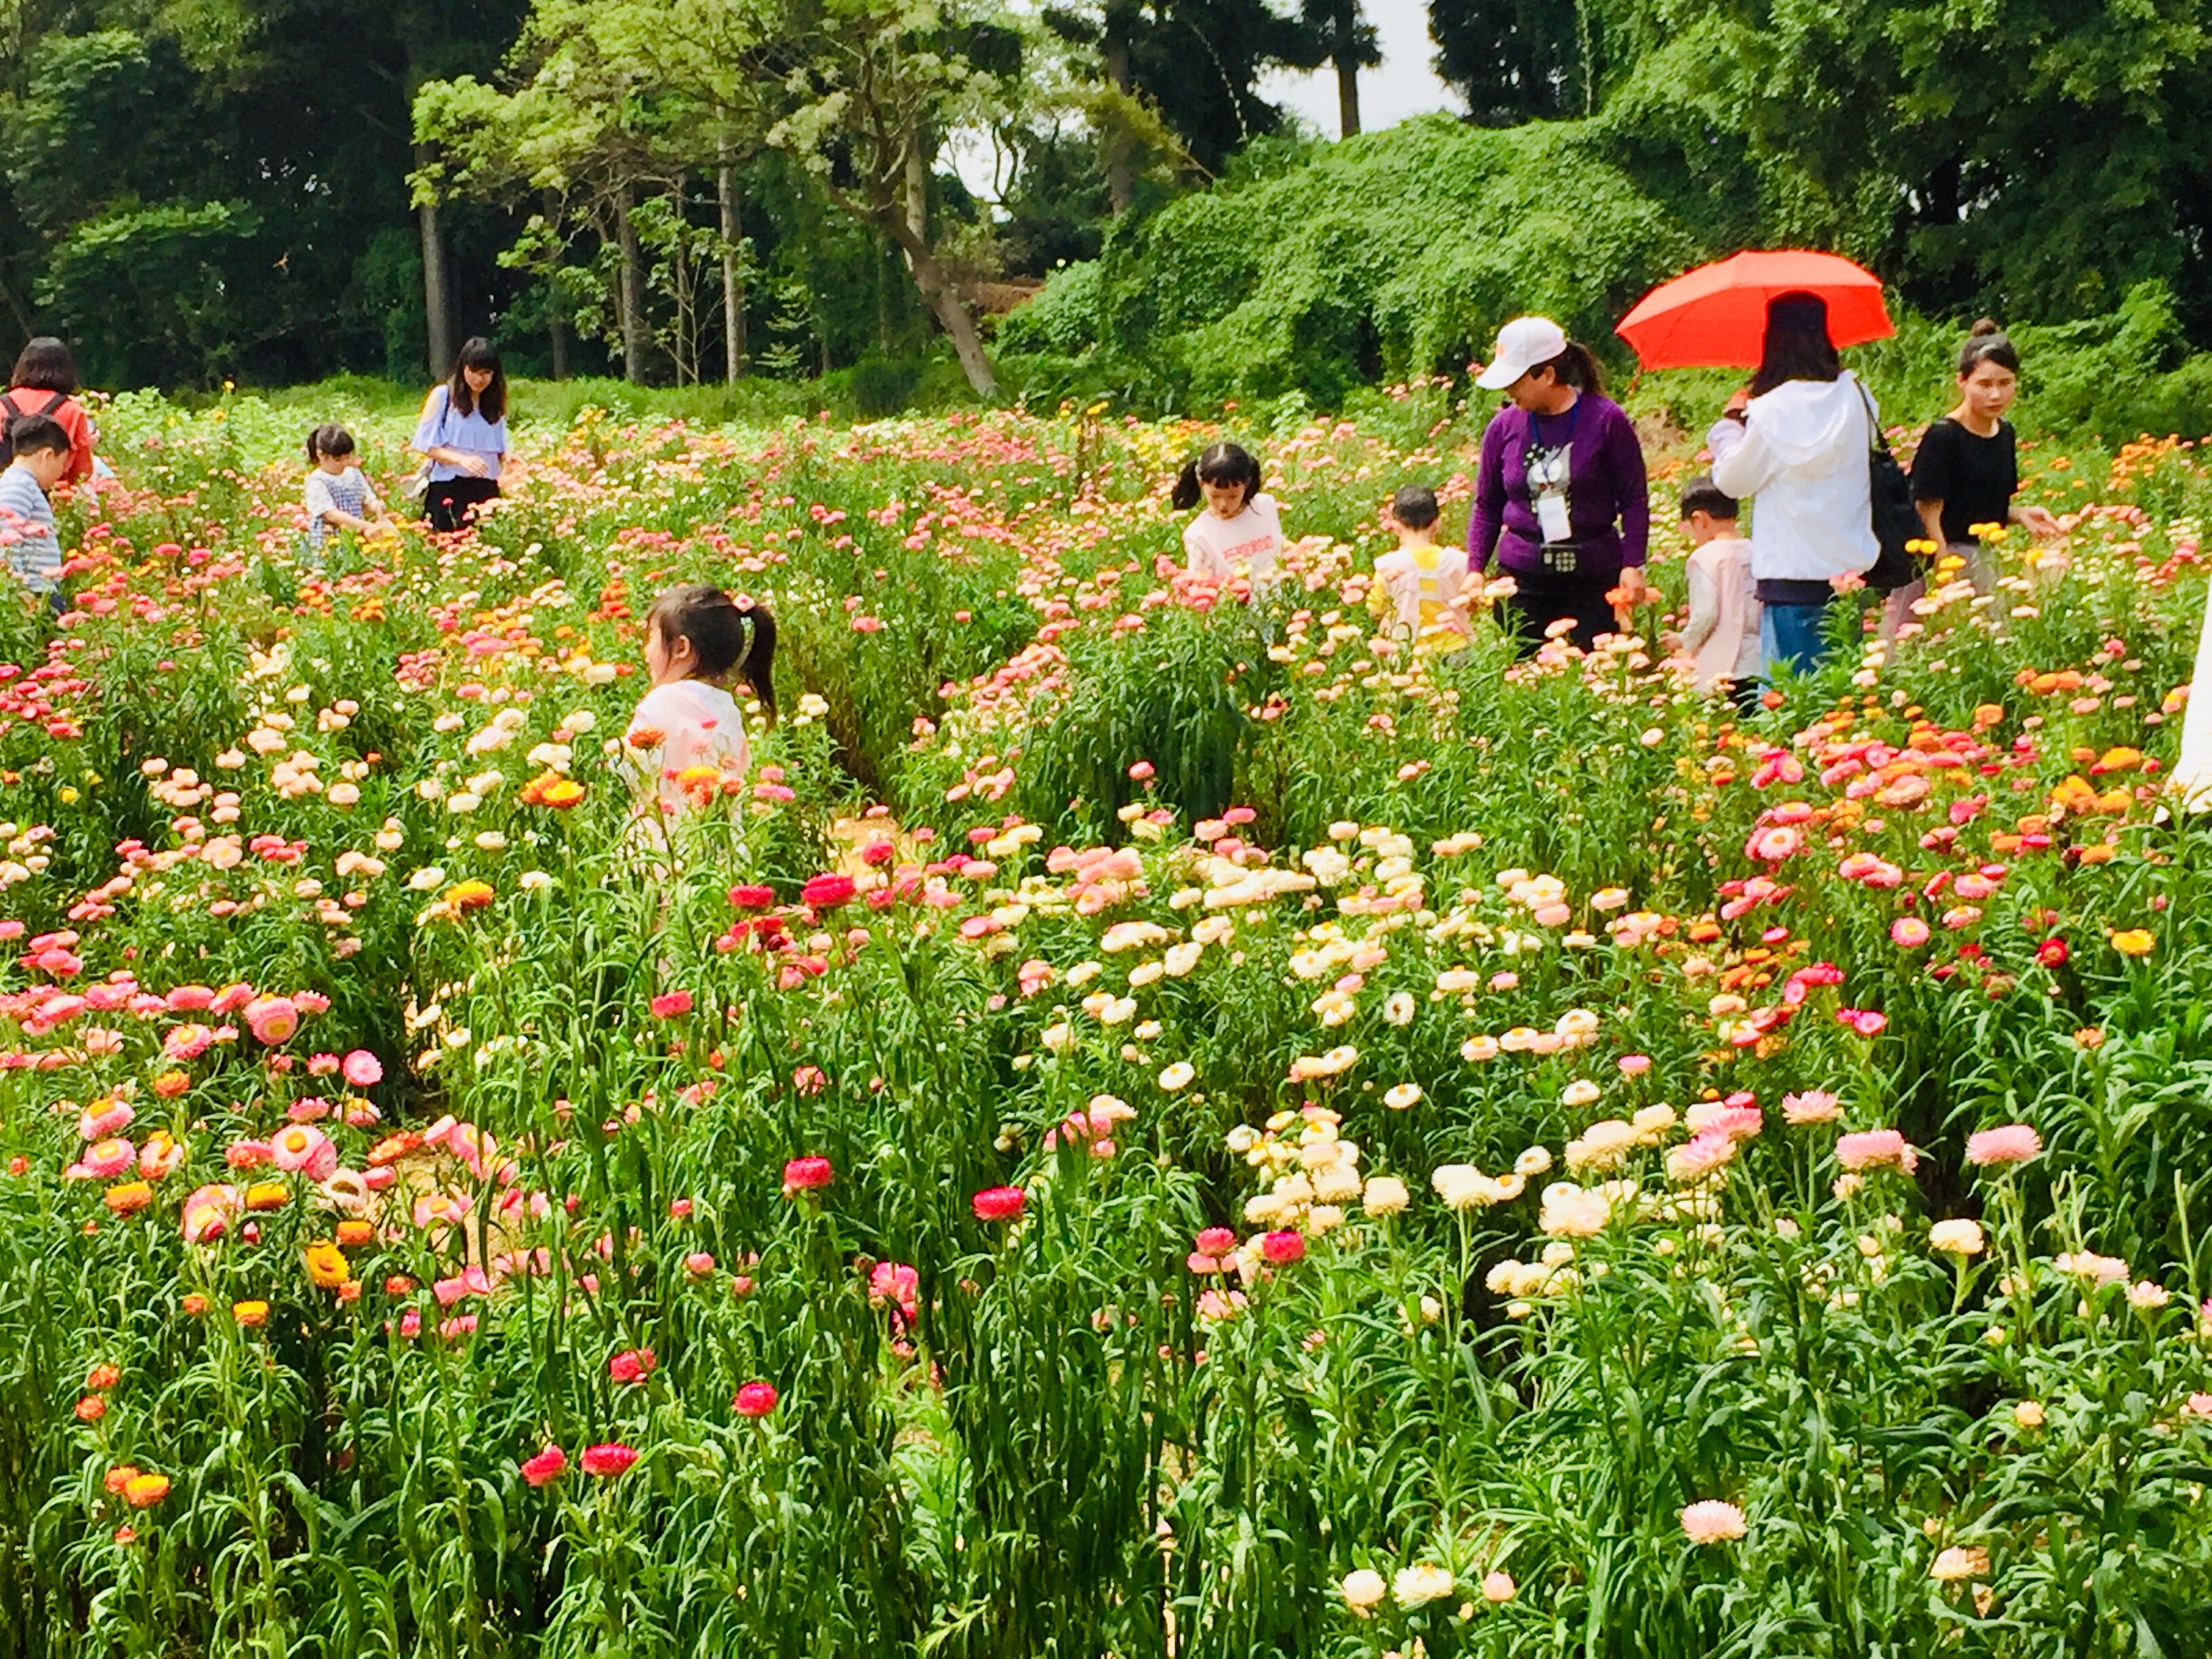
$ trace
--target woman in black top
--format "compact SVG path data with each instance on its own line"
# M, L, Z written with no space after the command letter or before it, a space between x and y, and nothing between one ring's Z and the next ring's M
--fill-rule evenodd
M2018 476L2014 428L2003 418L2017 392L2019 360L2016 349L1994 321L1984 319L1975 325L1960 355L1958 371L1960 403L1927 430L1915 458L1912 477L1915 497L1929 539L1944 553L1958 556L1978 592L1988 593L1997 578L1996 560L1976 532L1994 526L2021 525L2039 538L2057 532L2057 523L2046 508L2015 505ZM1927 587L1924 576L1891 593L1885 605L1881 637L1893 638Z

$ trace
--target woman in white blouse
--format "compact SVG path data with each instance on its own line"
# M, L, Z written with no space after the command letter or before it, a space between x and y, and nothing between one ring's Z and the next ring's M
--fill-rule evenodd
M508 445L506 421L507 386L499 356L489 339L472 337L460 349L450 380L431 390L410 447L427 458L429 466L426 507L431 529L446 532L460 529L483 502L499 496L501 471Z

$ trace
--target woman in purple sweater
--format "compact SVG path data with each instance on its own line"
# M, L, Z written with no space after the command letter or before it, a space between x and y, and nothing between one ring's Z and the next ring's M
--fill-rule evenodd
M1484 572L1493 555L1518 587L1508 605L1522 658L1534 653L1553 622L1570 620L1573 643L1588 652L1600 634L1626 629L1607 595L1619 586L1638 603L1644 595L1649 524L1647 477L1639 441L1628 416L1604 395L1601 372L1592 355L1547 318L1524 317L1508 323L1499 335L1492 363L1476 380L1485 389L1506 392L1510 403L1492 419L1482 438L1474 513L1467 542L1472 571Z

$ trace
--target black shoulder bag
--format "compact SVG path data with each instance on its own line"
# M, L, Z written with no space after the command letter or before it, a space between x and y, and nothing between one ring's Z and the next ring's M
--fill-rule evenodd
M1867 587L1884 594L1909 585L1921 572L1907 544L1927 536L1908 477L1891 450L1869 396L1862 385L1857 388L1869 420L1869 483L1871 527L1878 544L1877 560L1863 575Z

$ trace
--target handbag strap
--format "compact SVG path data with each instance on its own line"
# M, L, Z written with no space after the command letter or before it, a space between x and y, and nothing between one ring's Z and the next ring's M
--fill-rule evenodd
M1863 384L1854 377L1854 384L1867 414L1869 424L1869 453L1881 453L1894 462L1894 453L1881 427L1869 395Z

